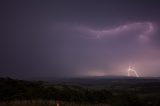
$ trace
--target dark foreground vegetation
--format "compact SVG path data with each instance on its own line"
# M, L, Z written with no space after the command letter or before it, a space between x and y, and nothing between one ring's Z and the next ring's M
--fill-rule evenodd
M63 84L49 84L45 82L40 81L34 82L20 80L16 80L9 78L0 78L0 106L30 106L34 105L35 106L51 106L55 105L55 101L60 101L62 105L63 106L94 106L160 106L160 82L156 80L141 79L135 80L132 79L132 84L125 82L122 79L117 82L115 80L111 80L110 82L115 82L117 83L108 83L100 86L100 85L85 85Z

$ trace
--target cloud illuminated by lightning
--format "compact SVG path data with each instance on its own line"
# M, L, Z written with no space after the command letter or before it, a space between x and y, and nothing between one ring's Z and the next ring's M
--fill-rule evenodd
M155 27L153 23L149 22L145 22L141 23L140 22L138 23L133 23L129 24L121 25L117 27L113 28L100 30L96 30L86 27L76 27L76 29L80 30L78 31L83 31L85 33L89 33L90 36L87 38L94 39L100 39L105 37L109 37L123 35L125 33L133 31L138 33L137 35L139 39L143 40L144 41L148 41L150 36L155 32Z

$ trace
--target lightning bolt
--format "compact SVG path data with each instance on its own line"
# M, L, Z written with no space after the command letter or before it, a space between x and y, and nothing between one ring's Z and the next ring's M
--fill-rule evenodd
M130 72L135 72L133 73L137 76L135 77L139 77L139 75L138 74L134 68L134 67L129 65L129 67L127 71L128 71L128 77L130 77Z

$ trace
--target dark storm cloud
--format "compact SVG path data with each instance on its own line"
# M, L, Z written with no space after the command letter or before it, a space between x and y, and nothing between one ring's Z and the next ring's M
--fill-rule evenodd
M76 0L63 0L45 1L41 0L37 1L24 1L18 0L14 1L9 0L5 1L1 1L1 24L2 30L0 34L2 35L1 44L1 69L0 76L10 76L22 78L49 77L71 76L76 75L100 75L120 73L126 68L129 60L142 61L137 63L140 69L148 75L154 75L158 74L159 64L159 49L160 45L159 40L159 22L160 17L159 13L160 7L158 0L136 0L132 1L124 0ZM152 63L155 68L156 72L151 72L142 67L144 67L150 63Z
M155 48L160 50L160 23L158 23L157 27L156 31L157 29L156 34L155 33L151 39L153 41L151 42L154 47L157 47Z

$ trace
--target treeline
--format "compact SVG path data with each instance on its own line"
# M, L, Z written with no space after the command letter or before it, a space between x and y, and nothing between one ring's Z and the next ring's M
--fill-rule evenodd
M59 85L46 85L42 82L32 82L20 80L16 80L9 78L0 78L0 100L7 100L20 99L24 100L25 99L49 99L65 101L73 102L71 101L80 102L84 102L101 103L105 103L109 101L110 97L112 97L112 93L109 91L102 89L103 90L98 90L88 89L81 87L77 86Z
M58 85L60 84L52 85L48 85L40 81L36 82L32 82L20 80L16 80L9 78L0 78L0 99L1 101L16 100L35 100L39 99L48 100L54 100L70 102L82 103L98 104L109 104L117 106L150 106L150 104L146 104L145 99L142 99L134 92L123 90L116 90L118 91L103 89L97 89L99 90L86 88L80 86L66 85ZM159 105L158 102L153 106L157 106Z

